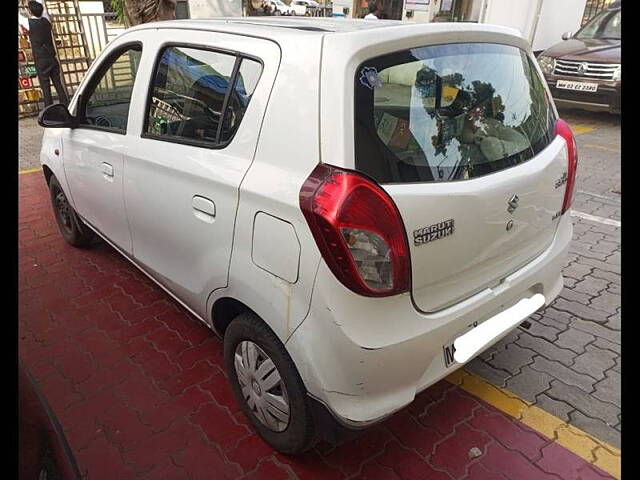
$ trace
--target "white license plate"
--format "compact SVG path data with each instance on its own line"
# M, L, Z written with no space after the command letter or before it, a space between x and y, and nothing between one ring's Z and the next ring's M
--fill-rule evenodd
M454 344L455 338L443 346L443 352L445 368L449 368L453 364L457 363L454 357L455 349ZM472 324L467 326L465 330L459 333L456 337L460 336L477 326L478 322L477 321Z
M556 87L560 89L564 89L578 91L592 92L596 92L598 87L598 83L579 82L573 81L557 80Z
M443 346L443 351L445 368L447 368L456 362L454 358L455 348L454 346L453 341Z

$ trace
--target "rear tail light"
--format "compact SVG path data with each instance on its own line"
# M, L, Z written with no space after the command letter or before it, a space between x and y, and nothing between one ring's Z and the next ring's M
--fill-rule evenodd
M567 179L564 198L561 213L564 214L571 206L574 195L578 159L577 148L574 136L567 122L561 119L557 119L555 126L555 135L559 135L565 139L567 147L568 164L567 171Z
M393 200L375 183L362 175L325 164L319 164L300 189L300 205L324 260L337 278L348 288L364 296L377 297L392 295L408 291L410 286L410 262L408 245L403 223Z

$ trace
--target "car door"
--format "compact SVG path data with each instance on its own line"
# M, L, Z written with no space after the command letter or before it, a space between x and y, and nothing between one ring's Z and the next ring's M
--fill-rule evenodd
M195 312L205 318L206 299L215 288L226 287L240 183L253 158L264 112L280 58L278 46L271 41L212 32L163 29L158 31L153 46L155 60L145 75L150 92L138 107L144 114L137 121L138 140L125 151L125 176L124 193L132 237L134 259L146 270Z
M75 113L78 123L76 128L65 130L62 135L64 158L64 167L75 209L82 218L125 252L131 253L131 238L126 216L123 195L123 153L127 146L129 109L142 51L141 42L122 44L111 49L90 72L90 76L83 84L81 94L77 97Z

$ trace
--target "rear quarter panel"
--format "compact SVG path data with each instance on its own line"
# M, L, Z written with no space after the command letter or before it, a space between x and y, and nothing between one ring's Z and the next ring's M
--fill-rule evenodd
M281 61L262 125L256 125L260 135L254 160L241 185L228 287L214 291L208 300L208 311L212 311L215 300L226 297L232 297L244 303L260 316L284 343L308 313L313 285L320 256L300 208L298 199L300 188L319 160L319 85L322 36L313 33L301 40L299 34L290 41L281 42ZM287 280L257 264L253 260L254 242L259 243L259 250L267 256L271 246L279 241L278 233L263 229L254 233L256 215L263 213L292 225L292 244L300 243L299 253L295 248L290 253L291 257L299 255L298 275Z

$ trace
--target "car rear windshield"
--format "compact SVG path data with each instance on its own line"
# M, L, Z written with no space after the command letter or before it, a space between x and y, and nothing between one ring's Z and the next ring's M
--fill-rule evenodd
M516 47L497 44L462 43L415 48L374 58L360 65L355 76L355 168L382 183L443 182L462 180L482 176L508 168L529 160L549 144L553 135L554 114L542 82L527 53Z

